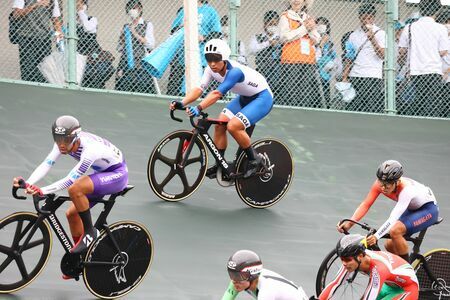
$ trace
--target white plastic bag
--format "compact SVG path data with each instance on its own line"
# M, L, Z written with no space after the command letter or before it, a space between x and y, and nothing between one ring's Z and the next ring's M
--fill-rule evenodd
M65 53L56 51L53 51L49 56L45 57L42 61L38 66L39 69L48 82L53 84L62 85L66 84L67 78L67 74L68 72L66 68L67 64L67 59ZM83 76L86 64L86 56L77 53L76 58L76 64L77 66L76 71L77 75L76 81L80 84Z

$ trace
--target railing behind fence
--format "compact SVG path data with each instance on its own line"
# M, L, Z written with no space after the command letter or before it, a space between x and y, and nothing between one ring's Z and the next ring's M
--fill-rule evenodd
M205 40L220 37L236 43L234 59L255 68L266 76L274 94L276 104L291 106L383 113L388 112L412 116L449 117L450 81L449 77L450 55L445 53L449 47L449 8L440 5L438 0L430 0L418 5L407 4L402 0L373 1L311 0L300 1L299 7L287 8L292 1L268 0L198 1L200 48ZM142 0L117 1L81 0L26 0L1 3L1 26L10 30L0 32L0 42L2 49L0 77L35 82L48 83L75 88L81 87L178 96L184 95L185 70L183 37L178 30L183 27L183 0L160 1ZM158 71L151 76L141 61L152 52Z

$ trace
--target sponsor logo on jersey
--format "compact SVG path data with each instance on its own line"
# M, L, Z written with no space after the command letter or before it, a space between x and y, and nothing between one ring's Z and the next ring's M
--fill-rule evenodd
M246 129L247 128L251 126L250 122L247 117L240 112L239 111L236 115L236 119L237 118L242 122Z
M117 179L121 178L123 175L123 173L119 172L111 175L100 177L100 180L102 183L106 183L111 181Z
M248 85L249 85L256 88L258 87L258 84L250 81L249 80Z

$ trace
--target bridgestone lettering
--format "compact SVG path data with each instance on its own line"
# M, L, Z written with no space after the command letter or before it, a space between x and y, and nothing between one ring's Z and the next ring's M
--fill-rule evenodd
M60 226L56 220L54 215L53 214L48 216L54 228L58 234L66 248L66 249L70 250L72 247L70 242L68 241L66 236Z

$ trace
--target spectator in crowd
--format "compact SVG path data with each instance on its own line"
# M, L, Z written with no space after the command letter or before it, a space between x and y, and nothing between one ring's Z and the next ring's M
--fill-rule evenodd
M323 105L323 96L321 92L321 84L317 69L316 62L315 47L320 41L320 34L317 32L315 19L307 13L314 1L310 0L289 0L289 5L288 10L282 13L279 23L280 35L280 41L283 43L281 56L282 74L283 93L284 99L288 105L293 105L313 107L319 107Z
M89 16L87 12L88 8L88 0L77 0L76 4L77 10L77 34L78 38L77 47L77 51L81 54L87 56L87 61L82 83L82 86L92 88L104 89L106 81L109 80L114 73L115 69L113 66L114 56L108 51L103 51L97 40L97 32L98 22L97 17Z
M45 78L38 69L38 64L47 56L51 54L52 48L52 33L54 28L56 38L60 39L64 38L62 30L60 9L61 5L58 0L14 0L12 16L15 20L17 24L17 37L18 41L21 79L27 81L46 82ZM50 20L53 24L53 30L50 25Z
M148 54L153 49L155 42L152 23L143 19L143 6L141 0L128 0L125 6L126 12L131 21L123 26L117 49L121 54L116 76L116 90L145 93L155 93L155 89L152 77L142 68L141 63L142 58Z
M385 50L385 32L375 24L376 8L374 4L368 3L360 4L358 11L359 20L362 25L350 35L347 43L342 80L345 82L350 82L356 91L356 97L348 104L347 109L355 111L376 112L382 112L384 107L383 63Z
M450 117L450 60L450 51L448 51L447 55L443 57L443 71L444 87L441 94L441 104L444 109L443 109L442 113L442 117L446 117L446 118ZM445 25L448 33L448 40L450 44L450 8L448 8L441 14L439 22Z
M274 100L276 104L280 104L280 83L281 69L280 60L281 48L278 24L279 22L279 14L275 11L271 10L264 13L263 24L263 32L256 34L251 37L249 48L251 54L255 56L256 70L262 74L266 78L271 89L274 94Z
M331 92L330 83L331 81L338 71L339 65L342 64L338 62L339 58L334 48L334 44L331 40L331 26L330 22L327 18L323 17L319 17L316 21L317 25L317 30L321 36L321 40L316 49L316 54L318 67L321 80L322 88L324 97L327 104L327 108L329 108L331 103Z
M441 6L440 0L420 1L419 6L421 16L417 21L406 26L400 38L399 45L399 61L401 64L406 63L409 67L409 71L414 88L415 96L414 100L410 102L409 113L424 116L441 116L443 107L440 103L440 94L442 90L442 57L446 56L450 48L448 38L447 30L445 26L436 22L435 17Z
M229 36L230 32L229 25L229 19L227 15L224 15L221 19L220 21L222 29L222 35L223 33L222 39L223 39L229 43ZM243 65L247 65L246 52L245 44L238 40L238 54L237 61Z
M199 35L199 45L201 62L203 69L207 64L203 54L205 41L215 38L221 38L222 32L219 15L215 9L209 4L207 0L197 0L198 7ZM177 54L178 61L171 66L176 67L181 75L182 76L176 77L174 76L169 84L169 90L178 92L174 95L184 95L184 89L183 82L185 70L184 55L184 48L180 48L180 50ZM171 32L174 32L184 26L184 10L180 9L171 27Z

